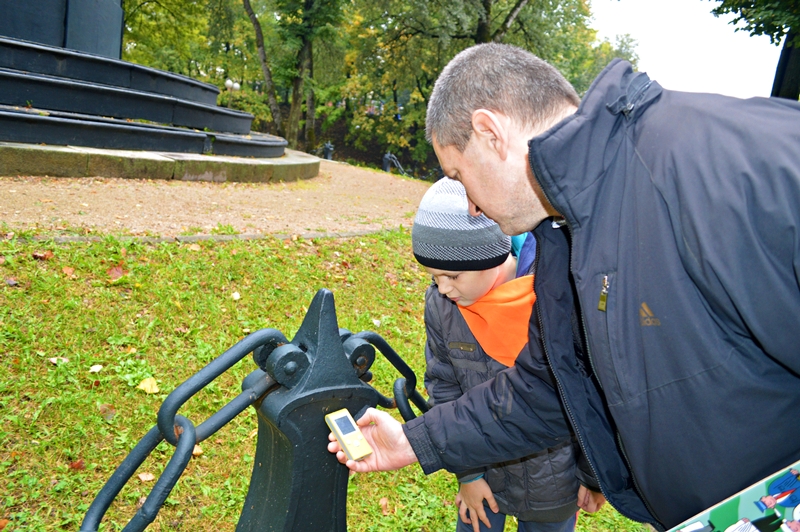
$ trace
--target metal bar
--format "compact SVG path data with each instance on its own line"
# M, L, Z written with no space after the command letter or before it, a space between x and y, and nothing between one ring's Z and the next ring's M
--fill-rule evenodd
M116 496L138 468L163 439L158 427L154 426L134 448L115 471L98 494L87 512L81 525L80 532L96 532L103 517Z
M177 445L177 439L171 427L175 426L175 417L179 408L195 394L255 349L270 342L285 341L283 334L274 329L262 329L249 335L227 350L174 390L165 400L158 413L157 424L166 440L173 445Z
M179 415L174 418L176 423L182 430L174 453L142 506L124 529L123 532L140 532L153 522L167 497L172 490L191 459L196 439L195 426L185 417Z
M257 381L255 385L248 389L243 391L235 398L203 423L197 427L196 433L197 443L199 443L212 435L239 414L254 403L266 393L269 389L278 384L272 377L264 373L263 377Z

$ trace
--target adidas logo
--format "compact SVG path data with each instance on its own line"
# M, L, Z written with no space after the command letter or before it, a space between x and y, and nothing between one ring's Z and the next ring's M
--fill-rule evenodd
M660 320L653 315L653 313L647 304L643 302L639 310L640 320L640 326L661 326Z

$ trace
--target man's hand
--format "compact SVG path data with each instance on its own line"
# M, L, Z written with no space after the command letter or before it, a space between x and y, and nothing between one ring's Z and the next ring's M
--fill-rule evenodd
M482 478L471 482L460 484L459 492L456 497L455 502L459 509L459 514L461 519L464 523L473 525L474 532L479 532L480 528L479 521L482 521L488 528L492 528L486 515L483 502L484 498L493 512L497 513L499 509L488 483ZM467 514L469 510L470 519Z
M602 493L593 491L582 485L579 488L577 504L580 508L589 513L593 513L599 510L607 500Z
M338 461L344 464L350 469L357 472L386 471L399 469L418 461L402 429L402 424L387 413L369 407L363 416L356 421L367 441L373 450L372 454L359 461L347 460L346 456L333 434L329 434L328 451L336 454Z

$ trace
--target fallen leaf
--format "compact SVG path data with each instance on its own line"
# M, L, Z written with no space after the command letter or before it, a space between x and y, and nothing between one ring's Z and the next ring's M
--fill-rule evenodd
M0 519L0 531L2 531L10 522L10 520L6 519Z
M189 332L191 331L187 328L183 327L178 327L173 330L177 333L184 334L190 333Z
M40 202L43 203L52 203L55 202L51 199L40 199Z
M154 394L160 392L156 382L155 378L149 377L141 381L137 388L142 389L145 393L150 394Z
M92 365L89 370L90 373L96 373L100 372L103 368L103 366L99 364L95 364L97 365Z
M75 271L74 268L68 266L64 266L62 269L62 272L67 276L73 276Z
M136 508L137 512L145 503L147 499L147 497L145 496L142 496L138 499L137 503Z
M130 346L126 351L127 354L133 354L137 353L137 348Z
M201 246L195 242L188 247L190 251L199 251L201 250Z
M258 429L254 429L249 433L248 438L252 439L254 437L258 434Z
M97 407L102 417L107 421L111 421L116 414L116 410L112 405L108 404L101 404Z
M141 481L146 482L152 481L156 478L155 477L152 473L146 472L138 474L138 477Z
M48 359L53 365L57 365L59 363L68 363L69 361L70 360L64 357L58 356L56 357L52 357Z
M122 263L121 263L107 270L107 273L112 281L114 281L120 278L128 273L128 271L124 269Z
M32 254L33 258L37 260L41 260L43 261L52 259L54 255L52 251L50 250L46 250L44 251L37 251Z
M230 253L232 254L230 255L234 255L234 256L238 254L238 250L234 249L232 249Z
M382 497L379 502L379 503L381 507L382 513L384 516L388 516L390 513L390 511L388 507L388 498L386 497Z
M15 287L19 285L19 283L13 278L7 278L6 277L5 282L9 287Z
M4 256L0 256L0 265L2 265L6 262L6 258Z
M198 457L202 455L203 453L203 451L199 445L195 444L195 445L192 452L192 456L194 457Z
M238 292L234 292L232 295L232 297L234 300L238 300L242 297L241 296Z
M381 320L376 319L372 319L372 322L376 327L380 327L381 323Z
M85 470L86 466L85 465L84 459L79 459L79 460L72 462L68 465L68 468L72 470Z
M120 249L120 254L122 257L126 257L127 253L127 249L123 247L123 248Z

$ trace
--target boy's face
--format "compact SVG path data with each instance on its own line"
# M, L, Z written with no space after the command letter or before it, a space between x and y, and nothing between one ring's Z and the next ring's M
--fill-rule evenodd
M461 306L469 306L489 292L498 280L500 267L477 271L449 271L426 267L425 269L433 276L438 288L439 292Z

